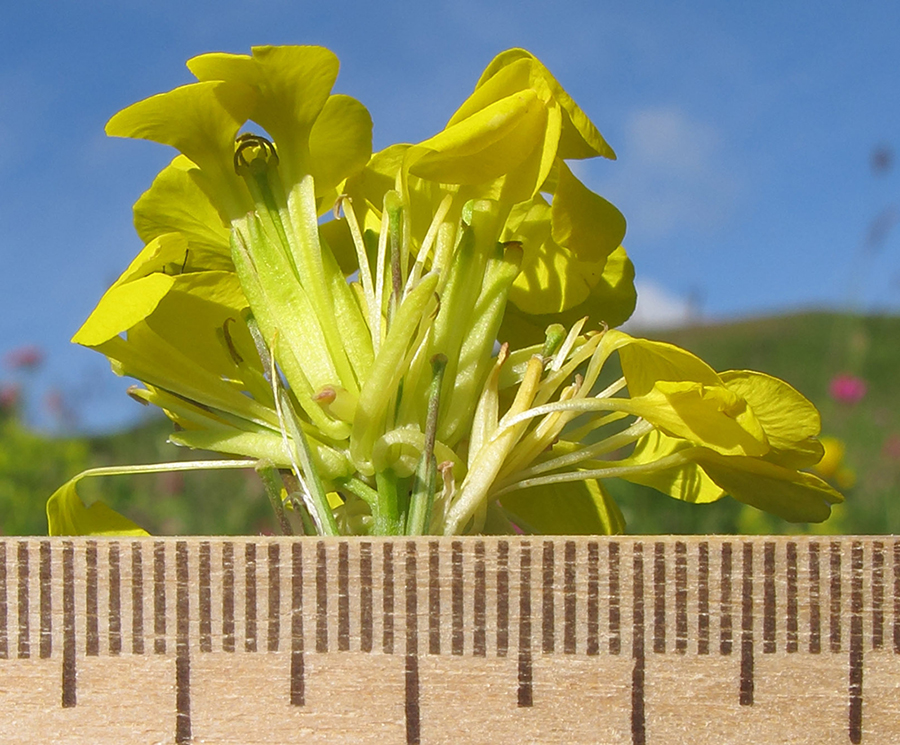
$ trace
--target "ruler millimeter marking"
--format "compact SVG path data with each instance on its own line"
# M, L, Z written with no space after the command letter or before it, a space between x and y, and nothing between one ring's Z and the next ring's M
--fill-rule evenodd
M845 669L842 689L832 693L844 701L843 741L862 743L866 726L864 677L866 652L900 653L900 540L892 538L844 538L641 537L608 539L551 537L428 539L185 538L181 539L6 539L0 542L0 681L10 661L38 659L46 676L59 679L58 707L75 712L83 708L78 670L93 658L173 658L174 699L167 714L174 743L190 743L195 733L192 695L197 663L215 654L284 657L284 705L302 711L310 702L309 664L327 674L334 655L402 656L402 713L406 743L429 741L434 683L427 660L467 658L471 669L508 658L514 663L507 696L490 700L485 706L509 708L502 716L516 717L516 710L540 712L566 660L596 660L597 676L609 676L609 660L629 660L629 718L622 734L636 745L654 741L653 674L662 667L677 677L680 659L735 658L731 694L739 709L752 709L768 683L757 674L766 657L800 665L812 655Z

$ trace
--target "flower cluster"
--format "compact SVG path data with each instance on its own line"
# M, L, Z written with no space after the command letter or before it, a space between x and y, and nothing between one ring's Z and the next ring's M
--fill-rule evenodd
M615 329L634 309L633 267L622 246L626 221L615 207L575 178L567 160L616 156L597 129L540 61L524 50L509 50L496 57L443 130L419 144L399 144L371 154L371 118L359 101L332 92L339 61L320 47L256 47L251 55L205 54L187 62L198 81L137 103L111 118L107 134L153 140L181 151L134 206L135 226L145 246L72 340L106 354L115 372L141 381L131 395L163 409L177 426L171 442L238 457L177 467L255 467L263 478L284 532L321 534L612 533L625 524L601 480L618 476L690 502L710 502L725 494L793 521L824 520L841 495L805 470L821 459L818 412L798 392L780 380L747 370L718 373L692 354L671 345L639 339ZM49 499L50 533L140 532L138 527L98 503L86 509L75 491L77 477ZM163 465L131 467L133 473L167 468Z

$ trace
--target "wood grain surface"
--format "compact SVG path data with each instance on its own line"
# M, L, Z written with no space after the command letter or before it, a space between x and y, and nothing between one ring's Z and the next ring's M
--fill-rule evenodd
M604 538L518 537L382 539L182 538L149 539L5 538L0 541L0 742L5 743L452 743L692 743L900 743L900 540L893 537L799 537L647 536Z

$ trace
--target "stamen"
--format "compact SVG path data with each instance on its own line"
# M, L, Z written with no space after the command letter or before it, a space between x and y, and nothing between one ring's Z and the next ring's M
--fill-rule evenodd
M431 360L433 372L425 431L425 444L416 475L407 524L407 535L422 535L427 531L430 525L432 508L435 494L437 467L434 451L440 402L440 395L444 372L447 365L447 356L438 353Z
M250 176L256 177L263 174L271 168L279 166L279 159L274 144L264 137L250 133L246 133L237 137L235 142L234 167L236 174L243 177Z
M381 310L377 302L372 276L365 245L352 204L352 200L346 195L340 195L335 203L335 217L342 213L347 222L357 255L360 278L368 308L368 319L372 341L374 354L377 355L380 343ZM345 201L349 203L349 209L344 205Z
M424 270L424 265L437 238L440 229L452 203L452 195L446 194L437 209L423 241L417 255L416 261L410 274L404 292L404 297L415 286ZM432 262L433 268L441 268Z
M236 319L232 317L227 317L221 328L225 343L226 346L232 359L237 366L241 366L244 361L242 357L238 352L233 342L233 340L229 331L229 323L236 323Z

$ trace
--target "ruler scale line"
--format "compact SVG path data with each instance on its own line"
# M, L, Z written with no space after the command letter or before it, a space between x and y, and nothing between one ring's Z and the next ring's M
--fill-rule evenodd
M373 580L372 547L371 542L362 542L359 549L360 583L360 649L364 652L371 652L373 648L374 638Z
M894 572L893 593L893 650L895 654L900 654L900 540L896 540L893 546L893 568Z
M280 644L281 628L281 565L280 544L274 541L269 543L267 548L268 578L268 616L267 639L267 652L271 653L278 652Z
M192 738L190 668L190 585L188 547L186 541L177 541L175 547L176 585L176 661L176 706L175 741L177 745L188 745Z
M741 586L741 649L740 672L740 688L739 701L742 706L751 706L754 701L754 654L753 601L753 544L746 541L743 545L742 579Z
M428 582L429 614L428 622L429 646L429 654L436 655L441 654L441 628L440 624L441 608L440 561L440 544L436 541L430 541L429 547Z
M599 544L595 541L590 541L588 545L587 567L588 571L587 582L587 624L586 655L595 656L600 653L599 632L599 596L600 592L599 565L600 561L599 554Z
M871 594L872 610L872 634L871 645L872 649L882 649L884 645L884 568L885 564L884 543L876 540L872 545L872 552L871 556L872 564L872 590Z
M461 541L453 541L451 545L451 649L452 655L462 655L464 651L464 593L463 570L463 550Z
M666 547L664 542L655 542L654 547L653 570L653 652L661 654L666 652Z
M419 674L418 663L418 632L417 617L418 613L417 594L417 562L416 543L410 540L406 545L406 577L405 592L406 638L405 661L405 716L407 745L419 745L421 738Z
M533 703L533 673L531 639L532 628L531 607L531 548L529 543L523 542L521 546L520 558L519 597L518 673L517 704L519 708L531 707Z
M7 546L6 542L0 541L0 659L7 659L9 655L8 628L7 573Z
M167 633L166 582L166 542L156 541L154 545L154 628L154 653L159 654L165 654L167 650L166 637Z
M122 646L121 623L121 566L120 545L117 541L109 543L108 558L108 639L107 643L109 654L114 657L121 654Z
M862 543L855 541L851 547L851 589L850 610L851 614L849 664L849 702L848 711L849 715L848 732L851 743L857 744L862 742L863 696L863 586L864 556Z
M235 581L234 542L226 541L222 547L222 651L227 652L234 652L236 648L235 617Z
M39 561L40 597L39 601L40 615L40 627L39 658L48 659L52 653L52 638L53 634L52 625L52 558L50 541L40 541Z
M393 654L394 650L394 581L393 558L393 543L384 543L383 548L383 575L382 598L383 634L383 651L387 654Z
M487 630L486 605L486 583L485 550L484 542L479 540L475 542L474 551L475 556L474 571L473 619L474 624L473 635L473 655L477 657L486 657L486 634Z
M85 637L85 655L90 656L98 656L100 651L99 624L98 570L98 546L95 540L86 541L85 550L85 570L86 574L85 609L86 624Z
M244 647L246 652L256 652L258 648L258 610L257 587L257 543L251 542L245 545L244 559L245 589L244 606L245 604Z
M763 602L763 654L776 653L776 622L777 618L776 597L776 544L768 540L764 545L763 588L764 593Z
M199 548L198 585L198 599L200 646L200 652L212 652L212 585L211 578L212 566L211 545L209 541L201 541Z
M564 654L575 654L577 649L576 629L577 611L576 578L576 545L574 541L566 541L565 546L564 569L564 587L563 591L564 605Z
M502 540L497 543L497 575L496 579L497 589L497 625L496 640L498 657L506 657L508 653L509 637L509 542Z
M697 654L702 655L708 655L710 650L710 603L709 544L706 540L698 544L697 571L697 611L698 615L697 622Z
M818 542L810 542L808 552L809 569L808 567L809 585L809 652L815 654L821 653L821 605L820 570L820 551Z
M291 547L291 654L290 681L290 702L292 706L304 706L305 700L304 655L303 632L303 603L302 598L303 588L302 547L299 541L293 543Z
M686 543L678 540L675 544L675 651L682 655L686 654L688 645L688 582L687 549Z
M144 628L143 624L144 612L143 567L142 545L140 541L135 541L131 545L132 553L132 654L139 655L144 654Z
M830 603L829 607L830 615L829 623L830 631L830 648L832 653L840 653L842 648L841 607L842 592L841 571L842 566L841 544L835 541L830 543Z
M720 615L720 655L731 655L733 648L732 588L733 556L733 548L731 542L724 542L721 547L720 584L720 599L719 603Z
M21 540L18 544L17 562L18 592L18 659L25 659L30 657L30 639L29 576L30 572L29 561L29 543Z
M555 547L552 541L543 542L541 583L542 589L542 636L542 642L541 646L543 654L552 654L555 650L555 622L554 593L555 579L554 575L555 569Z
M609 633L609 653L615 655L621 654L621 620L620 597L620 544L615 541L609 544L608 549L608 601L609 613L608 617Z
M633 546L633 576L632 585L633 589L632 608L632 655L634 662L632 673L631 708L631 725L632 745L646 745L645 676L645 608L644 587L643 544L637 541Z
M328 597L327 574L327 553L324 541L318 541L316 549L316 653L324 653L328 651Z
M77 681L76 662L76 619L75 596L74 545L72 541L66 541L63 545L63 608L63 649L61 695L63 708L72 708L76 706L77 700L76 685Z
M798 601L798 555L796 542L790 540L786 547L786 643L786 650L789 654L798 652L799 644Z
M350 601L349 578L349 544L344 540L338 547L338 651L350 651Z

